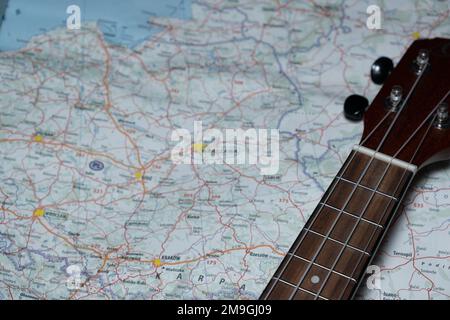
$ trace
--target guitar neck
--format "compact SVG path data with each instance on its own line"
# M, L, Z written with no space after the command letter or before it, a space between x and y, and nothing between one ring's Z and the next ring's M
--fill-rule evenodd
M392 220L416 170L415 166L409 164L357 145L349 156L287 254L259 299L348 299L352 298L364 274Z

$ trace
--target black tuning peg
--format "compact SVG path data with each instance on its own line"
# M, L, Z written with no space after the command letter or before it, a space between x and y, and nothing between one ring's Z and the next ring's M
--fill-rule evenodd
M372 64L371 69L371 78L374 83L378 85L381 85L386 79L392 71L394 67L393 63L391 59L386 57L380 57Z
M369 104L368 100L363 96L354 94L347 97L344 103L344 114L347 119L354 121L358 121L362 120L363 116L363 115Z

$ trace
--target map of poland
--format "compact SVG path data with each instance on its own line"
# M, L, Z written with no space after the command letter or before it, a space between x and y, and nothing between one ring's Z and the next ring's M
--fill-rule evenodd
M449 3L434 1L391 3L383 5L383 29L370 31L366 26L368 1L343 3L248 1L196 1L189 5L190 18L150 15L146 22L154 31L151 36L134 38L121 23L99 18L101 12L89 12L93 19L83 22L80 30L69 30L60 25L31 36L20 49L12 42L9 50L0 53L0 299L257 299L354 144L359 142L363 126L346 121L341 112L344 98L353 91L373 98L379 89L368 78L370 63L383 54L397 62L411 42L420 37L450 37ZM378 289L362 286L358 297L369 299L448 299L450 295L450 253L447 248L450 235L450 166L446 162L422 172L405 201L405 207L374 262L380 268ZM175 144L170 138L174 129L183 128L192 131L195 121L201 121L206 128L278 129L280 133L280 164L278 174L263 176L256 165L174 164L169 155ZM16 16L27 11L15 9Z

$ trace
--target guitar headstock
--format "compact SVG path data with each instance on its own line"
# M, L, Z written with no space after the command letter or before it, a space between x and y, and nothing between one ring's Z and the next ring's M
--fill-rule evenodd
M450 39L437 38L426 40L417 40L409 48L388 78L366 112L364 119L364 130L361 145L415 165L421 167L434 162L450 159L450 120L448 114L450 103Z

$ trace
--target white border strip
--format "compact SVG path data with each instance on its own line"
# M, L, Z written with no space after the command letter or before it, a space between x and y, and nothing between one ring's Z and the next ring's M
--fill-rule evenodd
M353 145L353 150L367 155L371 157L394 165L408 170L414 173L417 171L417 166L416 166L412 164L396 158L394 158L383 153L375 151L369 148L359 145Z

